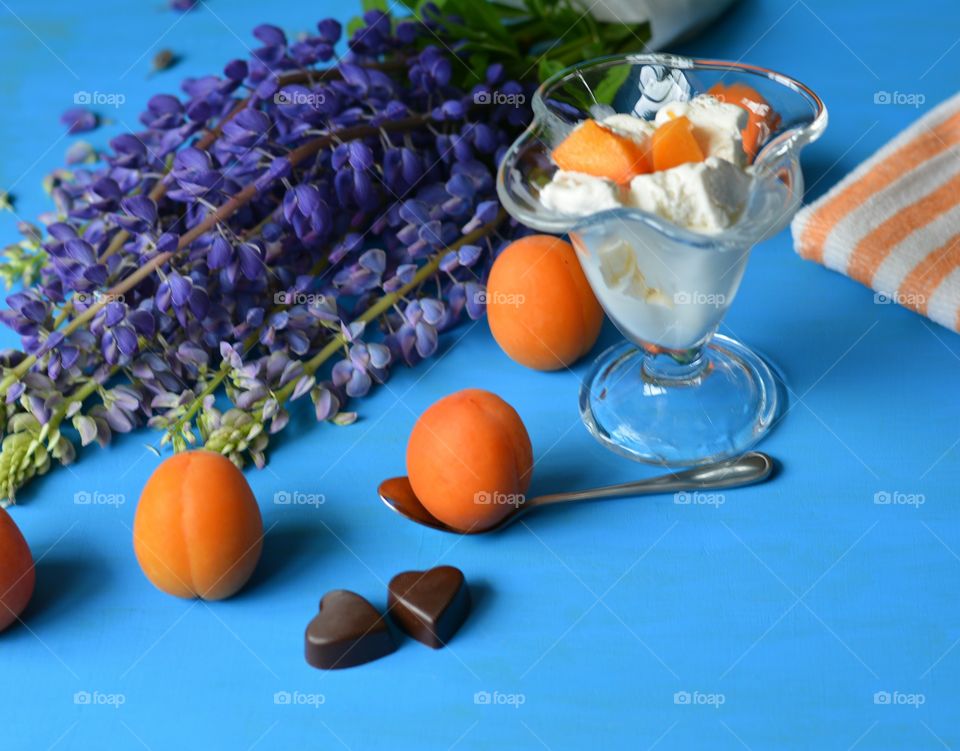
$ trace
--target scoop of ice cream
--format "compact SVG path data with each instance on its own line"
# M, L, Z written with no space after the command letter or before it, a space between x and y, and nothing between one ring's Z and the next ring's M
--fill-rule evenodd
M653 122L628 114L614 114L606 117L602 120L602 124L608 127L612 130L620 135L630 137L639 142L645 143L655 130L655 126Z
M611 289L622 290L638 281L642 283L643 275L638 269L636 254L631 245L621 239L601 246L598 252L599 267L605 285Z
M584 216L600 211L620 207L619 192L617 186L611 181L577 172L558 170L540 192L540 200L544 207L552 211L571 216Z
M604 283L609 290L649 303L667 306L671 305L670 300L658 289L651 287L647 282L646 277L640 268L636 249L629 243L624 240L615 240L599 247L597 254L598 266Z
M749 175L728 161L712 156L702 162L682 164L672 169L635 176L630 184L629 203L636 208L656 214L678 225L709 234L720 232L735 223L744 208L751 180Z

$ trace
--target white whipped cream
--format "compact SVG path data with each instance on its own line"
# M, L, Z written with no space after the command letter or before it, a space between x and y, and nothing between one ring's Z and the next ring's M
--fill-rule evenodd
M549 210L572 216L583 216L609 209L621 207L618 188L612 181L578 172L558 170L553 176L551 181L540 190L540 201Z
M662 217L678 225L707 234L716 234L734 224L739 217L745 204L751 180L749 175L729 162L712 155L702 162L682 164L670 169L636 176L630 182L629 205Z
M655 122L657 126L681 116L687 117L692 126L693 134L706 156L714 156L732 163L741 168L746 165L746 156L742 143L742 130L747 126L748 114L741 106L724 102L706 94L684 102L673 102L660 109L655 116Z

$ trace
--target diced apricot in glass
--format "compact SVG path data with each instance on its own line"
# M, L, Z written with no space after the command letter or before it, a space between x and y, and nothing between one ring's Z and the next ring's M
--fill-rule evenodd
M700 162L704 160L704 154L693 133L691 122L684 115L668 121L659 126L652 135L652 145L653 163L655 171L670 169L679 165L692 162Z
M501 252L492 266L487 285L487 317L491 332L499 345L510 358L526 367L538 370L556 370L569 366L592 349L600 333L604 314L585 276L572 246L558 237L546 235L531 235L516 240Z
M646 146L628 137L617 134L592 120L586 120L572 131L552 152L553 161L563 170L578 172L611 180L619 184L625 184L638 174L650 172L652 167Z
M736 82L727 85L718 82L707 92L721 101L738 105L748 113L748 122L742 133L742 144L748 159L752 161L762 145L769 136L779 125L780 117L759 92L744 83Z

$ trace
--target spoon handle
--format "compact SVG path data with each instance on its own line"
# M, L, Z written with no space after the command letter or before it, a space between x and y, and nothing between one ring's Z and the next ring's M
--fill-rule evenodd
M598 488L543 495L530 499L524 504L526 508L572 502L682 491L731 488L761 482L769 476L773 468L773 463L769 456L759 452L750 452L737 458L632 482Z

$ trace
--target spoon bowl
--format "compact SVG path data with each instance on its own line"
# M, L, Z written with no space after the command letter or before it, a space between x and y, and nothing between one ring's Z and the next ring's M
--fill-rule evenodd
M493 527L464 530L455 529L438 519L427 510L416 495L407 476L390 478L382 482L378 489L380 500L391 510L415 523L438 530L458 534L475 534L497 531L507 526L532 509L545 506L566 503L673 492L673 493L731 488L759 483L769 478L774 468L774 461L762 452L749 452L739 457L642 480L598 488L542 495L526 499L515 507Z

